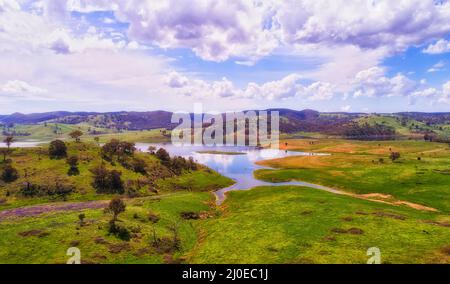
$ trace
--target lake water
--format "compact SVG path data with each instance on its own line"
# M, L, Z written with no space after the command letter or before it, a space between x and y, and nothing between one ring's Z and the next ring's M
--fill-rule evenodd
M29 140L27 141L21 141L13 142L11 146L13 148L27 148L36 147L42 144L49 143L44 141ZM0 142L0 148L5 147L7 147L6 143Z
M263 160L295 156L325 155L322 154L288 151L273 149L259 149L248 147L204 146L195 146L191 145L177 146L170 144L162 144L136 143L136 147L142 151L147 151L149 146L161 147L167 150L171 156L175 155L187 158L192 156L196 162L205 165L221 174L234 180L235 184L227 188L222 189L216 192L217 202L219 205L225 198L225 193L231 190L246 190L257 186L278 185L293 185L306 186L337 193L339 192L332 189L318 185L302 182L294 182L273 183L261 181L254 178L253 172L258 169L267 168L255 164L255 162ZM197 153L200 151L239 152L243 155L218 154Z

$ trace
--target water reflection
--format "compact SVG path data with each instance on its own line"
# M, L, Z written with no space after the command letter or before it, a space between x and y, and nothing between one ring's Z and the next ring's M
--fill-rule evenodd
M261 160L280 158L291 156L299 156L322 155L322 154L288 151L273 149L259 149L248 147L203 146L195 146L191 145L177 146L170 144L160 144L136 143L136 147L142 151L147 151L149 146L162 147L166 149L172 155L182 156L186 158L193 157L196 162L203 164L223 175L233 179L236 183L230 187L219 190L215 193L219 204L224 200L226 192L232 190L243 190L258 186L271 185L300 185L326 189L319 186L307 183L299 182L273 183L261 181L254 178L253 173L256 169L265 168L254 163ZM200 151L240 152L245 154L241 155L215 154L197 153Z

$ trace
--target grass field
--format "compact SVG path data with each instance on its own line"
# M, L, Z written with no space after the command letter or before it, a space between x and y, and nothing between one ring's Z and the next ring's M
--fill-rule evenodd
M70 140L69 133L75 130L79 130L83 132L82 140L93 142L95 137L98 137L100 143L104 143L114 138L131 142L157 143L170 141L170 131L164 135L164 129L159 129L136 131L124 131L118 132L113 129L103 128L97 128L85 123L77 124L57 124L50 123L46 124L33 124L29 125L23 124L18 124L8 131L13 130L18 133L28 133L31 135L23 136L16 136L14 137L16 141L25 141L29 140L36 141L42 141L46 142L56 139ZM6 136L0 135L0 139L2 142ZM102 134L91 134L96 132Z
M108 235L106 228L110 215L99 209L82 211L86 216L85 225L79 226L78 212L50 213L36 217L11 219L0 222L0 248L0 263L63 263L69 258L65 255L67 248L74 246L80 248L83 263L150 263L177 262L200 263L365 263L369 257L365 253L369 247L378 247L381 251L383 263L449 263L449 215L427 212L375 203L307 188L293 187L262 187L247 191L231 192L221 211L215 209L211 194L204 192L174 192L155 197L147 197L128 200L126 212L119 217L120 222L135 232L131 241L125 242ZM177 223L181 245L180 250L164 252L151 246L154 226L158 237L172 236L168 227ZM207 217L197 220L183 220L179 214L186 211L201 213ZM154 225L147 219L149 213L160 216L160 221Z
M446 248L449 244L449 216L445 215L386 205L320 191L314 189L290 186L291 187L261 187L246 191L232 191L224 205L224 213L218 218L205 220L199 224L201 240L190 254L189 261L196 263L366 263L368 258L366 254L368 247L378 247L381 251L383 263L449 263L450 259Z
M129 228L133 233L131 241L122 241L114 236L108 235L107 226L111 216L100 209L90 209L81 211L86 215L85 224L80 227L77 211L49 213L38 217L30 217L11 219L0 222L0 233L2 237L0 241L0 263L66 263L67 259L66 252L69 247L78 247L81 252L82 263L159 263L176 261L182 255L192 249L197 241L197 235L194 226L198 220L192 221L185 220L180 217L180 212L211 212L210 203L212 203L212 197L209 193L189 192L176 192L164 194L160 196L128 200L125 212L119 216L119 223ZM153 228L155 228L157 238L173 236L168 226L177 225L181 244L180 249L176 251L160 251L151 245L153 237ZM157 216L161 219L154 225L148 218L149 213Z
M101 162L97 144L90 142L68 143L69 155L76 154L80 159L80 176L67 176L68 166L64 160L50 160L42 149L15 149L10 157L21 176L16 182L1 185L1 197L0 212L13 209L20 210L25 206L64 201L53 197L24 198L17 194L27 171L27 178L35 182L52 182L60 178L75 185L76 191L67 197L68 202L96 200L105 204L95 209L69 210L49 210L44 214L25 217L13 215L0 219L0 263L65 263L69 257L65 254L69 247L79 247L83 263L329 263L366 263L369 257L366 253L370 247L380 248L382 263L450 263L450 223L448 190L450 183L450 148L445 144L405 141L366 142L324 139L288 139L281 142L283 149L332 154L328 156L298 156L260 162L275 169L257 170L256 177L271 181L303 180L361 194L382 193L381 199L386 200L385 195L391 195L392 199L409 201L436 208L438 212L418 210L404 206L395 206L299 186L260 187L245 191L231 191L222 206L216 206L211 192L231 185L232 181L207 168L186 172L178 176L156 179L157 194L143 190L138 198L124 198L127 206L117 223L125 227L132 233L129 242L108 233L108 223L112 216L103 209L114 195L97 194L91 185L92 177L89 169ZM143 176L120 165L107 163L107 168L120 170L124 180L137 180ZM136 153L155 173L160 171L158 158L147 153ZM163 246L176 235L179 241L179 247ZM401 152L400 160L393 162L388 158L392 151ZM78 217L81 212L86 216L84 223L80 224ZM162 245L154 246L153 241L156 236Z
M298 180L315 183L360 194L379 193L385 195L390 195L397 199L408 201L432 207L446 213L450 213L450 199L449 195L450 177L450 147L446 144L412 141L361 142L361 141L309 139L305 140L284 140L281 146L285 149L300 151L329 153L329 156L297 156L260 162L261 165L268 166L277 169L262 169L255 172L256 177L267 181L276 182ZM401 157L393 163L389 158L391 151L400 153Z

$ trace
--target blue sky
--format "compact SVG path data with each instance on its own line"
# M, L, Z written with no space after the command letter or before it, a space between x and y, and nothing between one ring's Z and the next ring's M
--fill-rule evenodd
M292 0L281 1L237 0L232 2L221 0L196 0L187 2L138 0L109 1L97 0L0 0L0 64L4 67L0 71L0 114L53 111L57 110L84 111L154 110L158 109L192 111L194 103L203 103L205 111L231 111L254 108L260 109L282 107L297 109L309 108L324 111L374 112L421 111L450 111L450 5L446 0L441 2L418 0L399 1L377 0L358 1Z

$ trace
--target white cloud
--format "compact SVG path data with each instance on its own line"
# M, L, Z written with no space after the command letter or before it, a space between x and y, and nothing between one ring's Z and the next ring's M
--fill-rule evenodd
M402 74L398 74L393 77L389 77L385 76L385 69L378 67L372 67L357 74L353 82L354 89L353 94L354 98L361 97L379 97L406 96L415 91L417 87L417 83L408 78Z
M26 82L18 80L12 80L7 82L2 85L0 85L0 94L13 95L28 95L43 94L47 92L45 89L34 86L31 85Z
M302 78L299 74L291 74L279 80L271 81L262 84L258 84L253 82L248 83L245 88L236 88L232 82L225 78L218 81L209 82L199 79L190 79L176 72L170 72L166 77L165 81L171 88L180 89L182 94L199 98L223 98L227 97L240 99L244 98L249 99L261 99L270 101L277 100L281 100L295 97L310 100L330 100L334 95L334 88L332 84L324 82L314 82L308 85L299 83Z
M444 39L440 39L435 43L434 44L430 44L427 48L423 50L424 53L431 54L440 54L450 52L450 41L448 41Z
M412 99L421 99L419 98L426 99L432 102L437 102L441 103L450 104L450 80L442 85L440 89L434 88L432 87L424 89L419 90L411 94Z
M188 83L188 78L184 76L183 76L179 73L174 71L172 72L171 72L167 75L166 82L170 88L181 88L187 85Z
M435 64L430 68L426 71L429 73L432 73L441 71L445 70L443 69L445 66L445 62L441 61Z
M148 43L164 48L189 48L198 56L204 60L223 61L233 57L239 58L238 63L250 64L284 46L318 44L331 48L337 45L357 47L370 50L384 49L390 52L402 51L411 46L425 43L431 40L441 38L450 32L450 3L430 0L414 0L402 1L380 0L376 1L370 0L355 1L337 0L333 1L323 0L288 0L284 1L268 0L247 1L243 0L230 1L222 0L210 1L204 0L182 1L168 0L155 2L135 0L108 1L102 0L84 1L70 1L69 9L75 10L112 9L119 20L130 24L128 35L136 41Z

